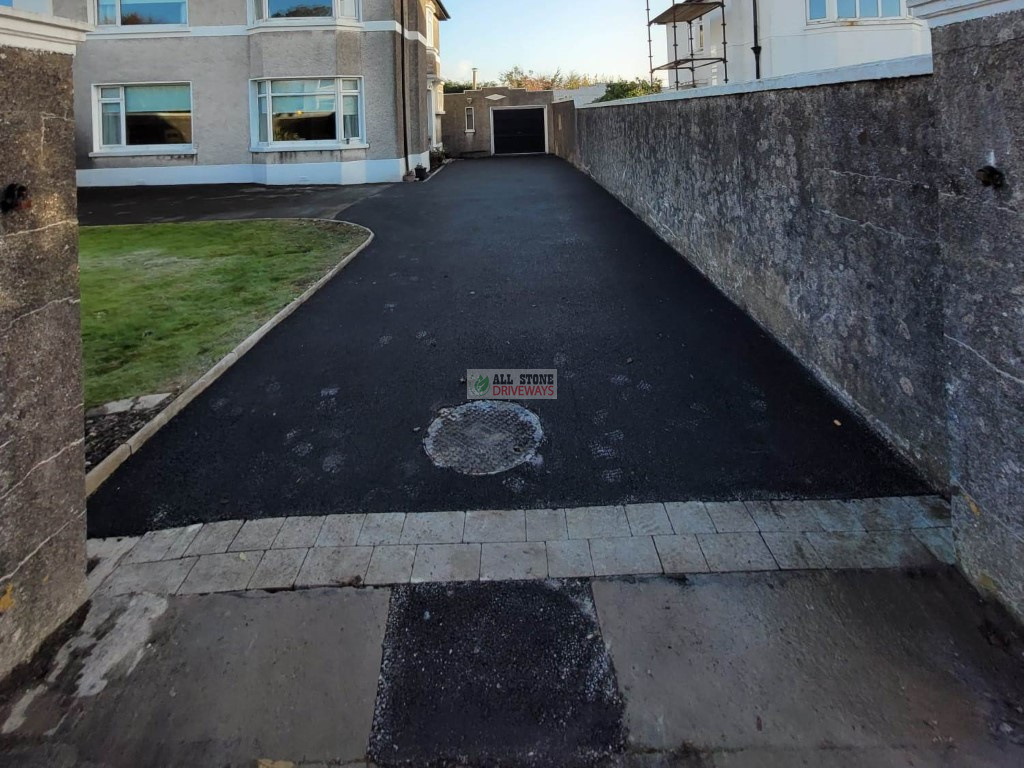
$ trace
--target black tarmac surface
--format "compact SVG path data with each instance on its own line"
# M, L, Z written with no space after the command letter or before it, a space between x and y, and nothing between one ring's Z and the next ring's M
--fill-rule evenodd
M464 765L571 766L592 765L624 748L623 704L598 623L589 582L515 582L494 584L433 584L398 588L393 590L369 752L371 759L380 766Z
M124 465L89 501L90 536L130 534L199 521L335 513L562 507L644 501L823 497L850 498L912 494L928 490L905 464L754 323L604 190L554 157L457 162L427 183L371 188L339 217L371 227L378 237L350 266L256 347ZM472 478L432 466L421 443L438 410L464 403L467 368L558 368L559 400L525 402L540 418L545 433L540 459L502 475ZM242 216L271 215L273 195L286 201L278 215L318 215L341 203L336 190L243 190L229 196ZM103 224L112 210L122 222L144 220L153 200L169 200L173 191L104 191L101 205L83 196L83 220ZM164 221L170 204L174 219L209 218L211 207L202 190L191 188L148 216Z

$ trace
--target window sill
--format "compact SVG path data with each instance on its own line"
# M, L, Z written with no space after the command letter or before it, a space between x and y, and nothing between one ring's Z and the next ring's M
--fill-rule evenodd
M198 152L194 147L185 145L168 145L164 147L137 147L118 149L105 149L89 152L89 158L148 156L195 156Z
M90 31L89 36L108 36L115 37L121 35L129 36L141 34L170 33L179 34L190 30L189 25L171 24L157 24L155 25L134 25L112 26L97 26L94 30Z
M465 132L467 134L472 134L476 133L475 129L471 130L466 129Z
M250 146L249 151L253 153L268 153L333 151L356 150L363 150L368 149L370 145L366 143L327 143L297 142L295 143L271 145L262 145Z
M869 26L891 24L919 24L921 20L907 16L898 17L847 18L839 19L808 20L807 29L852 27L861 26Z
M352 28L361 29L363 25L360 19L351 18L307 17L309 18L259 20L250 23L248 27L250 31L256 32L266 30L310 29L308 28L321 29Z

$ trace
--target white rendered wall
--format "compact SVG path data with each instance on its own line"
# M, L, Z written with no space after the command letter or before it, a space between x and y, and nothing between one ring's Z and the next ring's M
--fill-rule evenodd
M925 22L915 18L826 21L808 21L806 0L759 0L759 15L762 79L929 54L931 50L930 32ZM749 82L756 79L754 54L751 50L754 42L752 0L726 0L727 45L723 46L720 10L716 10L704 17L706 46L704 57L720 57L724 46L728 60L728 78L730 83ZM696 70L698 85L720 85L725 83L725 67L720 63ZM678 27L679 58L688 56L688 26L683 24ZM675 52L672 27L668 25L666 43L667 61L673 60ZM681 86L690 86L690 72L686 70L678 73ZM674 87L674 73L668 72L668 85Z

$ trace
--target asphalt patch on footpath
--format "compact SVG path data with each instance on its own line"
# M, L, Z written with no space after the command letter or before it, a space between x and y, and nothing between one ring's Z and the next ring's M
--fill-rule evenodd
M623 704L600 630L589 583L549 581L406 586L393 590L369 751L371 759L381 765L592 766L624 749Z

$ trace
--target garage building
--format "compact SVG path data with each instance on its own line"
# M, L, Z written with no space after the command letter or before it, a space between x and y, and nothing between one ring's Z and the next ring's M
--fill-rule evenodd
M551 140L552 123L550 107L554 100L554 91L529 91L504 87L495 87L445 95L444 114L442 118L442 135L445 149L452 157L466 157L500 155L543 154L548 153Z

